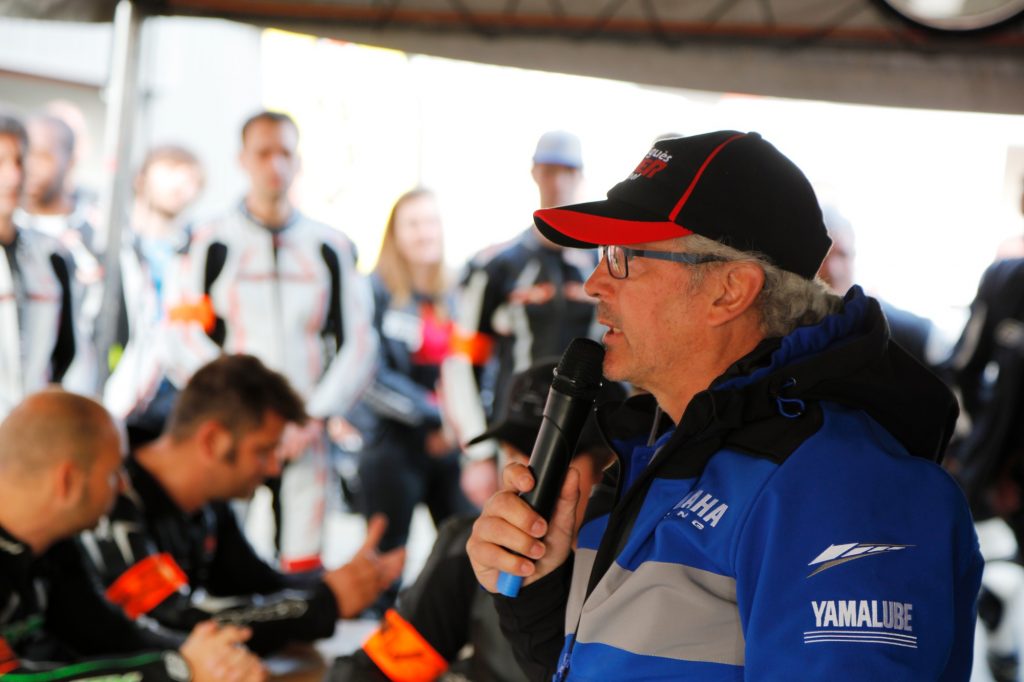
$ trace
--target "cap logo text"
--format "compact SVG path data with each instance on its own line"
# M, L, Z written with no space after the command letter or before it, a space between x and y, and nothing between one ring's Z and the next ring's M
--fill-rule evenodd
M652 148L631 174L629 179L635 179L639 177L644 177L651 178L661 171L665 169L673 157L672 155L662 150L656 148Z

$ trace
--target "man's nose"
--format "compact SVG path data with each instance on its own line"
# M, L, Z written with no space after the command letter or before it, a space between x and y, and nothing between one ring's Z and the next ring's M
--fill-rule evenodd
M607 285L607 281L610 277L604 255L602 256L594 270L584 284L584 291L591 297L600 299Z

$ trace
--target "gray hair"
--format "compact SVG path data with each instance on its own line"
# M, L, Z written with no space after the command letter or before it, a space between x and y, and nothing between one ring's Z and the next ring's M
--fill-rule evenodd
M799 326L815 324L841 308L842 299L828 291L824 283L816 277L809 280L773 265L766 256L756 252L744 252L708 238L694 234L676 240L678 246L691 253L719 256L727 261L741 261L755 263L763 270L765 277L764 286L753 304L759 315L761 331L767 337L783 337ZM703 281L708 268L715 267L718 263L712 262L692 269L691 288L696 289Z

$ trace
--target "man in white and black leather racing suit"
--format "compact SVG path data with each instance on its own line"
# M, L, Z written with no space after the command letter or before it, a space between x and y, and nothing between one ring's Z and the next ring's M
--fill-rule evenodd
M167 288L169 377L180 387L199 366L223 352L252 354L286 376L306 402L306 409L313 419L303 428L288 431L283 446L291 460L283 473L279 492L280 516L277 532L281 567L288 572L319 568L324 505L330 477L327 443L322 419L347 412L371 379L375 366L377 341L371 325L372 300L366 282L356 274L352 243L340 232L302 215L292 204L287 194L299 167L297 152L298 133L295 123L286 115L263 111L250 118L243 127L240 161L250 180L250 189L240 204L212 224L198 228Z
M60 383L75 361L78 347L76 325L73 316L73 286L74 268L70 257L57 241L43 234L19 228L12 219L24 184L23 164L27 142L25 130L17 119L0 114L0 245L3 253L0 257L0 420L26 395L51 383ZM79 391L86 386L72 386Z

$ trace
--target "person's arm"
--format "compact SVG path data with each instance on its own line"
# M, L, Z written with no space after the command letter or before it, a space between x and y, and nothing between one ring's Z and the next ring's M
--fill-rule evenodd
M11 675L10 679L47 681L80 679L112 676L159 680L262 680L266 676L261 664L242 644L249 636L248 630L234 627L222 628L210 622L202 623L189 634L143 629L130 620L115 606L105 599L84 568L81 556L71 540L56 543L37 564L44 573L47 587L46 609L41 618L44 635L30 639L32 643L13 642L13 648L0 637L0 676Z
M879 464L881 459L853 433L847 443L793 455L804 459L802 463L786 461L772 477L746 512L733 544L737 602L745 644L745 680L790 679L796 670L802 679L907 681L964 679L971 662L974 621L973 606L979 585L981 564L972 524L963 495L945 472L922 461L919 466L887 466L884 471L856 465L856 457L828 456L842 448Z
M119 606L108 600L92 566L74 540L67 540L54 545L44 557L49 587L47 606L48 629L63 641L68 643L78 652L85 655L124 654L149 649L179 648L187 638L187 631L168 629L152 621L132 621ZM88 619L80 618L83 613L91 614Z
M60 294L61 306L56 339L51 357L51 378L53 382L60 384L74 361L78 347L77 331L74 318L73 267L68 258L56 252L50 255L51 266L60 286Z
M176 258L167 268L164 298L167 313L162 322L160 354L165 363L168 376L176 386L183 387L197 369L218 356L225 331L223 319L217 316L210 294L210 289L225 264L228 247L212 238L210 227L200 231L191 242L187 250Z
M340 237L323 244L321 254L331 274L331 287L328 318L336 320L336 333L337 353L324 372L307 403L307 410L314 419L342 415L350 410L371 381L377 368L378 340L372 325L372 297L367 280L357 272L349 244Z
M995 326L1001 320L995 319L990 315L990 307L994 296L999 294L999 276L1000 268L997 264L988 268L981 278L976 295L970 306L970 315L959 340L956 344L950 358L942 368L944 372L959 390L965 408L969 415L976 416L978 409L985 401L982 395L984 373L993 355L995 344Z
M157 651L141 652L121 657L106 657L88 658L65 664L44 660L34 660L16 653L4 639L0 636L0 675L14 682L59 682L100 678L109 679L137 679L174 682L189 682L192 678L190 667L184 658L176 651Z
M432 391L416 382L400 366L409 364L408 353L403 342L389 340L383 329L391 298L382 280L375 274L368 279L372 289L374 306L373 325L379 340L379 353L378 368L372 382L362 396L361 401L379 416L413 427L424 425L436 427L441 425L440 412L436 397ZM408 318L410 322L419 320L410 315L403 315L402 319ZM401 353L401 359L391 356ZM402 347L393 351L396 345Z
M224 503L208 507L208 513L215 516L217 549L209 571L208 591L211 599L198 605L218 622L248 627L253 631L249 644L252 650L262 654L272 651L291 641L310 641L327 637L333 633L339 612L334 596L318 576L310 575L298 580L287 577L275 570L258 557L239 527L234 513Z
M502 631L512 647L517 662L530 680L552 679L557 669L559 655L565 645L565 629L566 609L574 563L572 554L566 562L545 577L522 589L516 598L493 595Z
M351 679L432 680L442 674L467 642L473 596L479 588L465 552L465 546L475 517L454 517L442 524L430 555L416 581L401 593L396 608L388 611L380 627L367 638L359 652L334 662L331 679Z
M271 650L288 641L309 641L330 636L338 618L354 618L372 604L401 574L405 556L404 547L378 554L377 548L387 525L385 516L377 515L370 519L364 544L346 564L318 575L308 575L302 578L306 588L301 590L295 578L278 573L257 557L238 526L234 515L226 505L219 505L217 509L220 518L216 562L211 571L210 593L215 596L249 595L244 599L236 598L236 603L216 612L216 621L248 626L253 632L249 647L258 652Z
M444 413L461 445L487 429L486 416L481 400L478 380L480 369L492 359L494 347L494 333L490 322L501 297L499 281L487 267L471 267L460 288L455 322L452 354L442 363L441 376L443 388ZM473 461L482 461L494 457L496 453L493 443L484 442L465 449L466 456Z
M432 680L442 674L470 640L470 625L475 594L480 590L465 550L476 517L463 516L450 519L442 525L430 555L416 582L401 593L396 607L388 612L380 627L367 638L359 652L337 660L332 668L331 679L378 680ZM571 574L571 565L566 564L545 591L534 586L524 592L522 601L503 600L498 609L507 628L523 641L512 640L510 644L519 645L523 656L533 655L548 663L555 661L562 642L565 599L552 598L550 586L561 582L561 576ZM532 665L530 679L551 678L543 666ZM556 647L543 653L533 649L539 638ZM551 604L560 604L560 613L552 613Z
M519 495L532 489L535 479L526 465L512 462L503 471L504 488L488 501L474 527L466 547L477 581L489 592L496 593L499 572L523 577L522 588L517 598L509 599L495 594L494 599L503 631L512 644L518 661L530 679L548 678L556 668L559 652L564 644L565 616L573 566L572 540L575 535L576 508L579 497L579 472L574 468L569 469L550 523L544 520Z
M169 552L160 552L149 535L144 520L127 498L122 495L109 519L101 523L96 530L83 533L77 540L89 565L110 601L121 607L128 616L143 624L153 622L179 632L187 632L206 619L252 628L250 648L259 653L264 653L292 641L305 641L330 636L337 618L337 607L329 589L314 579L303 589L292 589L283 577L260 560L246 541L228 509L210 510L217 520L211 520L217 543L208 589L212 598L199 599L182 568Z

